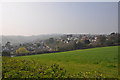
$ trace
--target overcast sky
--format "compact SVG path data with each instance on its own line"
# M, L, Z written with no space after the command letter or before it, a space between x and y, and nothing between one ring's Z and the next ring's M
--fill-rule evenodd
M108 34L112 32L118 32L118 3L116 2L17 2L19 3L13 2L6 2L2 4L2 34L5 35L36 35L43 34L62 33L81 33L100 34Z

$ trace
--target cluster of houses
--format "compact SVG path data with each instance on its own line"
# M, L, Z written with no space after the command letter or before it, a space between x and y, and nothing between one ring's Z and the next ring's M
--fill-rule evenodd
M35 53L39 53L43 51L56 51L46 43L46 40L39 40L41 41L37 41L33 43L27 43L16 45L11 45L13 44L9 42L5 42L7 43L3 46L2 47L2 52L5 52L10 53L11 57L12 56L16 54L16 50L20 48L21 47L25 47L28 51L32 52L29 54ZM67 34L69 35L64 35L59 38L51 38L55 40L53 41L61 42L67 44L71 41L76 41L74 42L78 43L78 41L83 40L89 40L90 41L90 45L91 44L97 41L98 37L98 35L79 35Z
M81 35L75 36L71 34L72 35L66 35L62 37L59 39L58 40L65 43L69 43L71 41L77 41L75 42L82 40L89 40L91 42L96 42L98 37L97 35Z

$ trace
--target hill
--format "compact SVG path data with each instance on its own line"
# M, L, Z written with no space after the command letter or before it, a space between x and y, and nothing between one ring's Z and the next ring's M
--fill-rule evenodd
M14 36L10 35L12 36L8 35L10 36L6 35L0 35L0 44L5 45L5 43L9 42L8 41L15 45L23 43L33 42L46 39L53 37L59 37L63 34L42 34L40 35L26 36Z
M118 62L118 46L114 46L110 47L104 47L88 49L80 50L69 51L65 52L53 53L37 55L27 56L13 57L19 59L34 60L39 63L41 64L45 64L50 65L56 63L60 65L60 66L65 68L67 70L68 74L71 73L83 72L96 71L101 73L105 76L110 77L116 77L118 72L118 64L117 66Z

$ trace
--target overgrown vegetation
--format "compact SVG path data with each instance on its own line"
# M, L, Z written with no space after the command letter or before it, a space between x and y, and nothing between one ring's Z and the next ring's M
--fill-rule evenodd
M2 77L5 78L63 78L65 75L66 71L62 68L58 67L60 66L56 64L54 64L50 66L38 64L36 61L32 60L16 59L8 57L3 57L3 64L2 69L3 67L3 73Z
M50 65L52 66L38 64L38 62L33 60L18 59L7 57L3 57L3 64L2 68L3 68L2 78L37 78L35 79L44 78L77 78L75 77L80 78L105 78L102 74L95 71L96 72L84 72L86 73L80 72L79 73L72 75L70 74L66 75L66 70L60 67L60 66L56 64Z

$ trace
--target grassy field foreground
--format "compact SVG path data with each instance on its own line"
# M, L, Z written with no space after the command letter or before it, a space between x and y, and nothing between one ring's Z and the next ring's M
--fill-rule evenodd
M39 64L44 64L48 65L55 64L55 63L60 65L60 67L64 67L65 70L66 68L67 74L71 73L69 74L74 74L80 72L99 72L106 77L113 78L113 77L117 77L118 73L118 48L120 48L120 45L119 47L117 46L113 46L111 47L104 47L88 49L80 50L69 51L65 52L53 53L44 54L36 55L27 56L13 57L13 58L17 59L34 60Z

